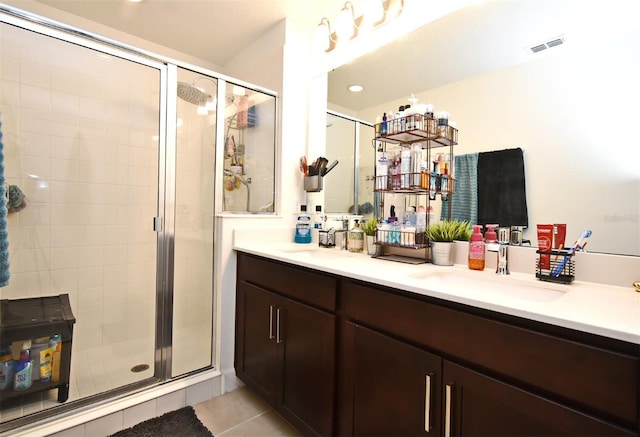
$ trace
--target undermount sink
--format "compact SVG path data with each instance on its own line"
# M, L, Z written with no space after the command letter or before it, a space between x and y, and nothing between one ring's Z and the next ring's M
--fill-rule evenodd
M485 272L463 272L456 270L440 270L436 271L425 271L411 276L422 281L421 285L433 291L454 292L466 293L476 290L484 295L489 294L515 299L537 302L552 302L565 296L568 286L543 282L532 279L531 282L509 276L496 275L489 277Z

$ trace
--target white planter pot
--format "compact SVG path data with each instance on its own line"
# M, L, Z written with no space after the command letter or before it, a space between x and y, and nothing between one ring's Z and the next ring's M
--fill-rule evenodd
M454 242L431 242L431 257L432 263L436 265L447 266L452 266L454 263L454 255L453 251L454 247Z
M377 251L377 246L375 243L375 236L371 236L367 235L366 238L366 247L368 256L372 256L376 255Z

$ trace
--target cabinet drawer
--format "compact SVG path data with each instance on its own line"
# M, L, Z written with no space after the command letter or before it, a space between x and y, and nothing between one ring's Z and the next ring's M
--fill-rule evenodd
M446 356L465 361L546 395L569 402L577 407L633 428L638 427L638 374L640 369L638 355L619 353L585 343L538 332L498 320L465 312L361 283L345 280L341 302L341 306L346 317L425 346Z
M326 310L336 311L336 278L299 267L239 252L238 257L237 277L238 281L245 281L264 288Z

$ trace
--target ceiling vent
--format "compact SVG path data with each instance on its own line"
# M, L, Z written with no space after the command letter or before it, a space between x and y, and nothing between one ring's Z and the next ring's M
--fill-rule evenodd
M537 53L539 52L547 49L547 46L544 44L540 44L530 48L530 49L533 53Z
M552 39L544 43L537 44L533 46L530 47L531 52L536 53L564 44L565 41L564 36L560 36Z

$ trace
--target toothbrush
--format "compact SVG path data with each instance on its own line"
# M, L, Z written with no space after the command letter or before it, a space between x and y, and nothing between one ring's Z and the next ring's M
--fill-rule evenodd
M569 260L571 255L572 255L577 251L583 250L584 246L586 246L585 240L591 236L592 232L591 230L585 230L580 236L579 238L569 250L565 256L563 260L554 270L552 274L553 277L558 277L564 268L566 264Z

